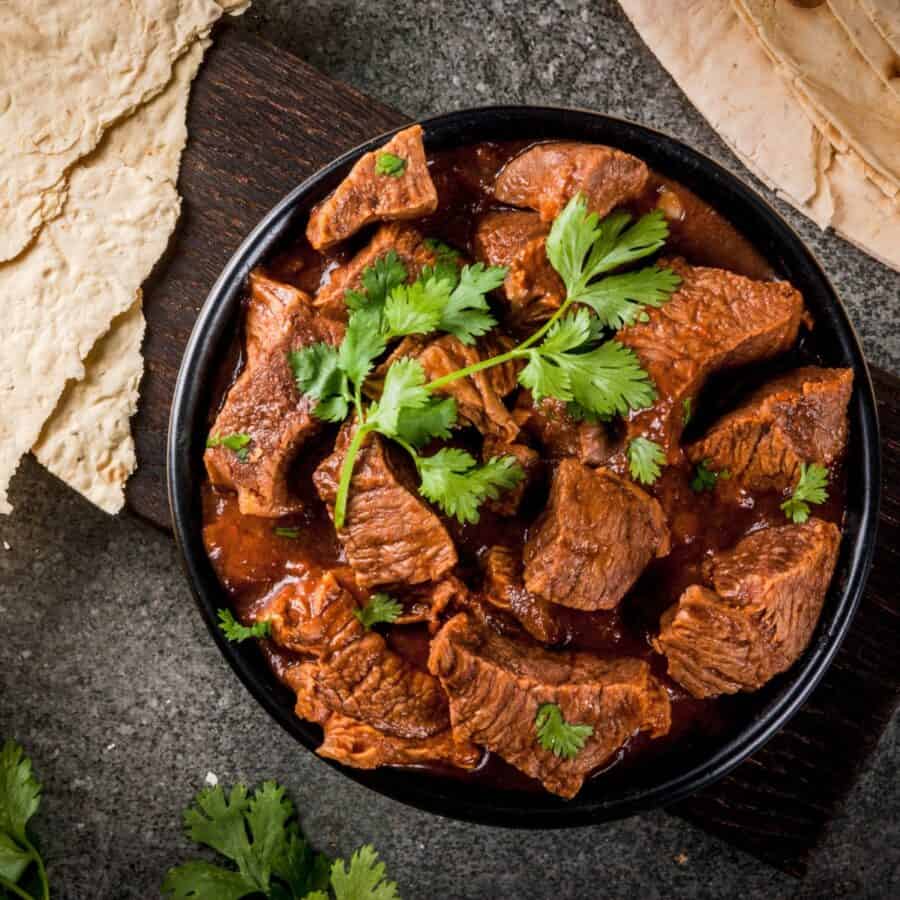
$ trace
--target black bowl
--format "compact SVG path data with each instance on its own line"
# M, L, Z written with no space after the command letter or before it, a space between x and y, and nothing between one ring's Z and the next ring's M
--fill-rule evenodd
M719 740L633 768L625 779L588 781L576 798L566 802L547 793L506 790L406 769L356 770L329 762L354 780L390 797L441 815L504 826L563 827L594 823L673 802L725 775L760 747L799 709L825 672L853 618L872 562L879 500L880 468L879 434L873 391L861 348L845 310L813 255L777 213L739 180L710 159L666 135L635 124L586 111L543 107L493 107L451 113L422 122L429 151L486 140L567 138L609 144L637 155L659 172L677 179L729 218L769 261L779 275L799 287L816 320L817 348L825 365L853 367L856 381L851 402L846 521L838 565L812 642L800 660L784 675L772 682L744 726ZM228 601L209 562L202 543L200 487L207 412L216 368L232 340L247 275L288 233L302 229L309 209L335 187L359 156L386 142L392 131L348 152L291 191L252 232L226 266L204 304L188 344L178 378L171 415L167 453L169 494L175 533L191 587L215 642L252 694L286 730L312 751L320 740L320 729L295 717L293 695L275 679L256 646L228 644L216 626L216 611Z

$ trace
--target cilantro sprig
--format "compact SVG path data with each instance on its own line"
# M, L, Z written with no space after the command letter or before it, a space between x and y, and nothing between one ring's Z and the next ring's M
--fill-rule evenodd
M224 447L234 452L241 461L246 461L249 455L249 445L252 440L250 435L243 433L233 433L228 435L215 436L211 435L207 437L206 446L208 448Z
M726 468L720 471L716 471L710 468L710 460L706 459L702 459L695 467L694 474L690 484L692 490L697 493L701 493L705 491L712 491L720 479L727 480L731 477L729 472Z
M808 465L801 462L799 480L789 499L782 503L780 507L787 517L797 524L802 524L808 521L810 513L809 504L822 504L827 500L828 494L826 489L828 482L828 473L824 466L814 463Z
M665 464L666 457L662 447L657 443L644 437L636 437L629 442L626 454L628 459L629 469L632 478L644 484L652 484L661 476L661 466Z
M31 840L29 823L39 808L42 788L34 775L31 761L20 745L8 739L0 749L0 895L33 900L49 900L49 886L43 860Z
M228 641L237 643L254 638L264 639L270 637L270 623L266 621L259 621L250 627L240 624L229 609L218 609L219 627Z
M373 847L366 845L356 851L347 865L342 859L332 861L312 849L301 833L294 807L282 787L271 781L265 783L251 795L243 785L234 786L229 795L219 786L202 790L184 816L187 835L194 842L211 848L233 865L226 867L199 860L188 862L169 870L162 885L163 896L179 900L235 900L256 895L279 900L399 900L396 883L386 879L384 866Z
M405 159L389 152L381 152L376 155L375 172L380 175L398 178L404 174L407 166L407 163Z
M403 612L402 604L395 600L385 593L377 593L372 595L365 605L354 610L354 614L366 629L370 629L376 624L382 623L389 624L393 623Z
M561 758L569 760L574 758L583 748L587 739L594 733L591 725L566 723L559 705L546 703L540 706L537 712L534 724L539 744L546 750Z
M351 313L341 346L313 345L289 354L298 389L317 401L313 414L326 421L341 422L354 410L357 423L342 464L334 510L335 527L343 528L353 467L367 436L375 432L395 441L409 452L421 478L420 493L461 522L477 522L479 505L519 482L524 474L514 457L502 457L480 465L466 452L447 447L428 457L418 453L429 441L448 439L458 418L453 398L436 396L455 381L513 360L525 362L518 381L530 389L536 402L548 396L564 401L583 418L602 419L649 406L655 398L655 387L634 351L605 333L640 320L647 306L660 307L680 283L677 274L656 266L612 275L613 270L657 252L669 234L664 217L656 211L633 222L629 214L618 211L602 220L587 211L586 199L576 194L554 222L547 240L547 256L566 286L566 298L552 317L515 348L428 381L419 361L401 358L388 367L380 399L365 407L361 387L391 341L407 335L445 332L470 345L495 326L486 295L502 283L507 270L478 264L462 267L455 251L437 241L430 246L436 260L408 285L406 268L392 251L362 274L363 291L348 291L344 298ZM656 457L645 450L640 460L641 475L650 477Z

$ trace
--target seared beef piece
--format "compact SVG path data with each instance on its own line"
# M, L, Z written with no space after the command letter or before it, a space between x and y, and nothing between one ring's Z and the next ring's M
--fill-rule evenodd
M843 451L847 436L847 408L852 390L853 374L851 369L829 369L807 367L793 371L768 383L755 392L737 408L719 420L703 438L684 448L688 458L695 464L706 458L715 471L727 469L733 478L749 490L782 490L794 486L799 478L800 464L816 462L828 467Z
M481 593L485 600L515 617L529 634L537 640L546 644L556 644L563 640L565 633L553 613L553 604L529 592L523 584L521 553L514 549L500 544L489 549L482 559L484 570L484 580Z
M313 676L317 698L332 711L360 720L386 733L402 737L421 738L436 734L448 728L446 699L437 681L426 672L417 669L390 647L378 632L366 630L354 613L358 603L329 571L313 586L307 582L289 583L272 599L260 618L270 621L272 640L287 649L316 657L317 661Z
M333 193L312 211L305 235L314 249L321 250L344 240L372 222L415 219L434 212L438 202L437 193L427 167L420 126L415 125L400 132L384 146L361 157ZM376 173L377 160L384 154L393 154L405 162L405 170L398 176Z
M413 476L404 465L406 461L397 450L377 434L368 436L355 461L344 527L338 531L338 537L361 586L368 588L380 585L411 584L438 580L450 571L457 562L456 549L446 529L438 517L419 496ZM351 426L345 425L340 432L334 452L320 464L312 477L316 488L332 515L344 456L351 436Z
M427 622L432 629L436 630L441 616L451 607L462 608L466 606L468 601L468 588L457 576L450 575L436 583L429 582L420 585L394 596L402 603L404 611L394 622L398 625L403 625Z
M546 252L546 237L550 229L537 213L520 211L499 211L488 213L480 219L474 238L476 257L489 265L506 267L508 272L504 282L504 291L510 307L509 321L521 327L538 325L551 316L560 306L565 296L565 289L561 279L551 265Z
M320 698L318 663L303 663L289 669L284 677L297 696L295 711L298 716L321 725L324 733L323 741L316 751L320 755L357 768L370 769L385 765L414 765L429 762L439 762L465 769L476 768L483 752L469 741L455 736L452 729L448 728L428 737L403 737L381 731L367 723L332 711Z
M643 435L662 445L670 463L677 462L681 453L678 443L684 426L686 400L694 401L706 380L713 372L772 357L789 349L796 339L804 311L802 295L788 283L754 281L725 270L690 266L680 258L659 263L674 270L682 279L680 287L660 309L646 309L648 320L622 329L616 338L623 344L634 349L656 386L657 398L652 407L631 414L628 424L628 438Z
M835 565L840 541L840 531L834 524L813 518L803 525L790 524L758 531L741 540L732 550L714 555L703 570L714 591L698 585L690 586L661 619L659 637L653 642L656 649L668 658L668 674L698 698L756 690L792 665L810 642Z
M482 449L482 459L486 462L496 457L513 456L517 459L524 473L524 478L514 487L503 492L498 498L487 501L485 507L501 515L512 516L517 513L527 489L538 473L541 467L540 456L537 451L522 443L509 443L488 434L485 438Z
M221 437L233 434L248 434L252 442L240 453L223 446L206 449L204 460L211 484L237 491L240 513L248 515L276 517L300 509L300 501L292 496L287 481L287 470L303 443L319 430L321 423L312 414L313 403L297 391L288 359L288 351L318 342L338 344L343 336L343 325L320 316L312 307L309 296L297 289L254 271L249 278L250 297L245 320L246 361L242 372L230 389L211 431L211 435Z
M363 291L362 273L393 250L407 271L407 279L410 283L418 278L423 268L434 263L436 259L435 254L426 246L420 233L411 225L394 223L380 226L369 243L348 262L332 271L328 282L320 288L313 301L314 305L333 318L346 321L348 312L344 297L348 290Z
M548 790L567 798L576 796L587 774L605 762L638 731L649 731L654 738L668 732L671 720L668 696L662 685L651 674L646 662L629 657L605 661L590 653L552 652L528 642L503 637L480 625L464 613L449 620L432 642L428 668L439 677L449 697L453 732L485 747L530 776L540 780ZM557 704L567 723L590 725L594 731L574 759L561 759L540 745L534 725L538 710L544 703Z
M507 442L515 441L519 428L502 399L516 388L519 366L511 362L502 364L452 382L436 393L452 396L456 399L459 423L473 425L484 434L495 436ZM511 349L511 341L505 336L488 335L472 346L464 344L451 334L434 339L416 335L403 339L385 361L375 370L365 386L366 394L376 398L380 393L387 370L396 360L406 357L416 358L422 365L429 381Z
M503 169L495 181L494 194L499 201L514 206L531 208L538 211L544 221L551 222L575 194L581 193L586 197L588 209L602 218L614 208L637 198L645 189L650 171L641 160L622 151L600 145L572 142L554 142L536 145L513 159Z
M607 462L612 453L611 442L606 428L601 422L577 421L568 413L565 402L552 398L545 398L540 404L535 405L530 391L524 390L518 396L514 416L520 427L543 447L546 455L555 460L571 457L591 466L600 466Z
M552 602L583 610L611 609L616 606L652 558L665 556L670 550L669 532L660 504L630 481L619 477L607 469L592 469L568 458L561 462L554 476L546 509L530 533L524 550L525 584L528 590Z

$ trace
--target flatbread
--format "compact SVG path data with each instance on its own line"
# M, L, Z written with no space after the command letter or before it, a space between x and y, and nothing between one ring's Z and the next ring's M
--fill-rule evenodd
M112 131L94 154L72 170L65 213L46 224L26 254L0 267L0 302L5 314L0 320L0 512L10 512L6 489L22 455L37 442L43 426L55 408L68 381L85 377L84 359L115 318L133 306L138 289L164 250L179 215L180 201L175 184L179 154L184 142L184 107L188 88L209 41L197 41L176 64L174 90L160 95Z
M866 12L860 0L828 0L829 7L858 51L895 96L900 97L900 63L897 52L887 41Z
M124 505L124 484L137 465L129 420L137 408L139 385L143 369L141 347L145 326L140 293L132 306L114 320L109 332L97 341L84 363L86 375L79 381L70 381L33 449L39 461L51 472L74 488L107 513L117 513Z
M886 42L900 55L900 2L896 0L860 0L861 5Z
M170 80L174 62L200 36L205 36L222 13L223 5L210 0L105 0L101 9L89 0L6 0L0 19L0 170L0 262L13 259L27 247L44 223L60 213L67 195L67 173L75 162L93 150L111 125L160 92Z
M84 363L85 375L80 381L70 381L32 451L46 468L108 513L118 512L124 504L124 485L136 464L129 422L137 407L138 388L143 369L141 347L144 325L139 292L131 308L112 322L109 332L97 342ZM99 151L125 165L137 167L145 157L143 171L148 171L147 161L152 160L155 174L174 184L177 180L182 150L188 137L185 120L191 82L210 40L198 41L176 65L173 78L162 94L109 131Z
M848 38L844 29L826 3L810 8L776 0L732 0L732 5L750 24L765 49L794 89L839 133L843 141L868 165L892 186L891 195L900 185L900 100L875 72Z
M683 15L673 16L667 0L620 0L622 7L648 45L689 98L746 166L774 191L822 226L832 225L843 236L884 263L900 271L900 209L869 178L864 164L846 144L841 153L815 124L827 125L782 79L745 22L718 0L688 0Z

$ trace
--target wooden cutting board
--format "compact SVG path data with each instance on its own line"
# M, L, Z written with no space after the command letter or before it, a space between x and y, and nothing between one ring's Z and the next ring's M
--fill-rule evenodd
M222 28L194 86L188 116L190 138L178 183L185 203L173 245L145 286L146 366L140 409L134 423L139 465L127 488L129 509L163 528L170 528L165 483L165 446L170 403L182 353L199 309L224 264L257 221L289 190L343 151L405 121L405 117L350 88L329 79L296 58L231 26ZM784 870L800 875L824 830L866 762L900 698L900 610L895 586L900 568L900 378L875 371L885 452L885 489L876 566L860 613L832 668L803 710L760 752L721 782L673 808L673 812Z

